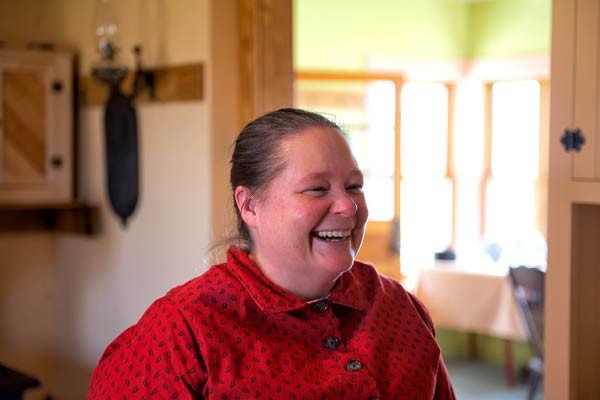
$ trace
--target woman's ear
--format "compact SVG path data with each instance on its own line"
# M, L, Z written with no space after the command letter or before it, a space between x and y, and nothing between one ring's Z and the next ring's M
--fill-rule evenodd
M235 190L234 195L237 207L240 213L242 219L248 227L254 227L256 224L256 216L254 208L255 206L255 199L249 189L243 186L237 186Z

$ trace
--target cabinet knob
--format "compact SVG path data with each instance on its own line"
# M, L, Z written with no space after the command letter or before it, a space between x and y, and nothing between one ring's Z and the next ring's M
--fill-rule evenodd
M585 142L585 138L582 134L579 128L573 130L566 128L564 133L560 140L564 147L566 152L573 150L579 152Z
M63 84L62 81L57 80L52 83L52 91L55 93L59 93L61 92L63 88Z
M63 161L62 157L58 155L53 155L55 156L52 156L50 161L53 168L59 168L62 166L63 162Z

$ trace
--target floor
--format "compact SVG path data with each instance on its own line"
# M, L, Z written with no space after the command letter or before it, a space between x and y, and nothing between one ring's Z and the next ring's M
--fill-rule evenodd
M527 400L527 386L525 382L520 382L514 387L510 388L506 386L504 378L504 371L502 366L476 361L450 361L447 365L456 395L458 400ZM537 395L535 400L543 400L543 395L541 387Z

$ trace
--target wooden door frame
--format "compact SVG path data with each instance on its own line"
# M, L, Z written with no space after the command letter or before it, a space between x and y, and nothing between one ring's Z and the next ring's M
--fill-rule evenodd
M210 233L212 243L217 245L233 235L236 224L229 182L229 160L232 144L242 127L251 120L264 112L292 104L293 68L292 61L292 0L221 0L210 2L210 62L207 67L207 83L210 142L211 166L211 210Z
M240 117L242 125L266 112L292 105L293 81L292 38L292 0L239 0L239 50L240 72Z

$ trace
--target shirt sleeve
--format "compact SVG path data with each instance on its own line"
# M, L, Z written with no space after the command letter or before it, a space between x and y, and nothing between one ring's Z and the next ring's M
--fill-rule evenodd
M437 400L454 400L456 399L455 395L448 372L441 354L440 354L437 372L434 399ZM417 311L422 319L428 327L434 337L435 335L435 330L433 322L427 310L421 301L419 300L413 295L409 293L409 295Z
M449 376L447 369L441 355L440 354L440 358L436 380L436 385L435 389L434 400L455 400L456 398Z
M422 320L426 325L434 337L436 334L434 325L430 315L423 303L419 300L416 296L409 292L407 292L411 301Z
M192 330L183 315L168 298L162 298L153 303L137 323L125 331L107 347L92 375L87 400L141 399L168 399L189 400L202 398L202 392L207 376L207 371Z

